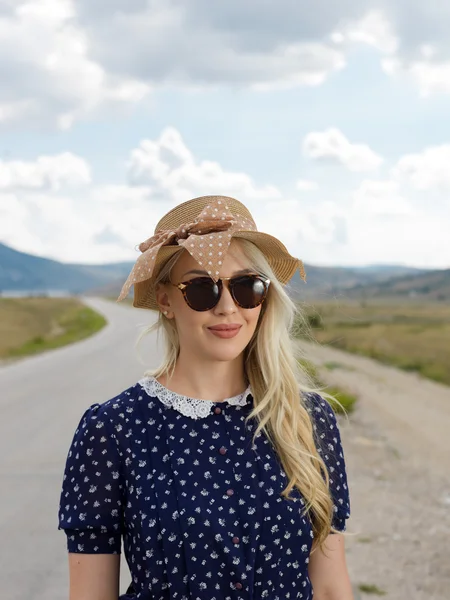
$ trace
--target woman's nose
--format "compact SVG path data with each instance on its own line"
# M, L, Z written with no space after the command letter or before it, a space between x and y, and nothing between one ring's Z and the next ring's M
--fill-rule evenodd
M222 292L218 304L214 307L214 311L219 314L231 314L237 311L237 306L229 290L227 281L222 282Z

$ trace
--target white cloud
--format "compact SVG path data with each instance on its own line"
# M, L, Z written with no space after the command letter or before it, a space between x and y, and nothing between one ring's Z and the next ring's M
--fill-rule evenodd
M377 169L383 161L382 157L378 155L365 144L351 143L339 129L331 128L322 132L311 132L304 139L302 148L304 155L310 158L340 163L351 171L358 172L369 171Z
M233 1L212 5L201 0L195 0L187 4L179 1L169 3L158 0L134 3L128 8L121 4L121 11L99 10L94 3L81 0L80 5L82 20L90 39L93 55L99 62L115 72L130 74L140 80L150 82L154 85L174 84L184 86L216 86L226 84L261 89L302 85L318 85L332 73L346 65L343 53L324 40L329 27L328 19L310 19L301 7L283 5L283 0L277 6L268 4L263 12L256 2L247 2L243 10L241 2ZM328 14L335 15L337 11L328 9Z
M210 194L220 194L235 197L244 202L254 216L258 229L278 237L283 230L283 240L292 253L298 252L300 241L306 241L316 243L344 243L346 238L345 215L333 202L318 202L312 207L306 208L300 201L283 197L281 190L273 185L258 185L247 173L226 171L218 162L197 159L186 145L179 132L174 128L166 128L157 140L145 140L132 152L128 165L130 183L145 186L151 191L149 196L151 200L163 200L165 204L157 209L161 211L157 218L161 217L164 211L178 203L194 197ZM300 188L317 189L315 182L300 179Z
M301 179L296 182L296 188L300 191L314 191L318 190L319 187L317 182L309 180L308 180Z
M96 263L105 261L134 260L137 255L135 246L151 235L159 219L176 204L196 196L216 193L233 196L244 202L252 213L260 230L278 236L283 230L283 240L292 253L298 252L300 240L315 243L331 243L342 236L342 228L338 218L341 214L334 204L320 202L314 207L306 208L299 200L285 199L277 187L270 185L258 185L247 173L226 171L219 163L196 158L175 128L168 128L156 139L143 141L131 154L128 164L131 185L86 185L81 193L74 188L65 187L62 194L60 187L68 181L62 177L58 157L46 157L46 170L41 167L37 176L27 162L26 173L9 180L10 193L0 194L0 215L2 219L0 239L23 251L55 258L64 262ZM32 166L35 171L40 163L38 159Z
M331 73L346 66L342 52L320 38L298 35L298 31L267 36L263 26L261 30L255 29L255 43L251 44L249 35L241 36L238 31L223 31L223 25L214 22L214 13L224 9L216 7L212 12L210 5L196 17L196 5L167 4L156 0L149 2L88 3L72 0L19 0L0 11L0 72L2 76L2 87L0 91L0 125L36 123L69 129L75 121L89 117L101 110L121 110L140 102L148 96L153 86L169 84L182 87L215 86L229 83L261 90L302 85L319 85ZM209 14L211 23L206 22Z
M132 151L128 166L129 181L133 185L142 185L151 187L153 197L169 199L176 202L198 196L212 194L220 194L253 200L280 198L282 193L273 185L258 186L246 173L225 171L218 162L207 160L197 160L185 144L179 132L173 128L166 128L157 140L143 140L138 147Z
M151 196L151 189L147 186L130 186L125 184L121 185L117 184L105 184L92 187L90 191L90 199L103 210L107 211L117 205L125 204L127 207L144 202L149 200Z
M423 96L429 96L436 93L443 93L450 94L450 59L444 62L418 61L410 66L407 71L418 86Z
M97 233L93 237L93 243L101 245L123 245L124 240L121 235L110 226L106 226L103 230Z
M248 78L250 88L259 91L269 91L275 89L287 89L303 85L314 86L322 84L332 72L342 70L346 65L345 57L341 52L320 43L299 43L288 45L281 45L275 49L272 55L267 57L263 55L257 56L240 57L236 54L229 59L230 69L235 73L240 72L240 79Z
M439 188L444 191L450 192L450 144L444 144L439 146L429 147L419 153L411 154L406 155L400 158L392 170L393 177L410 184L420 190L427 190L433 188Z
M450 94L450 60L442 61L438 60L434 60L436 53L436 48L430 45L426 45L420 48L421 58L416 60L411 61L403 60L397 56L386 58L382 60L382 68L388 75L398 77L407 77L411 79L420 91L421 96L426 97L439 93Z
M6 102L0 101L0 124L17 121L22 118L31 116L37 112L35 101L31 99L25 100L18 99L14 101Z
M0 216L2 220L0 239L26 252L52 257L65 262L80 262L93 263L105 261L133 260L136 256L135 246L151 235L158 220L177 203L199 195L216 194L233 195L246 202L251 210L256 211L269 199L281 199L281 192L272 185L258 186L247 173L225 171L218 162L196 159L176 129L167 127L157 139L143 141L131 154L128 164L131 185L96 185L91 179L89 166L82 158L69 154L39 157L34 162L16 161L0 163L0 188L11 192L0 194ZM84 184L82 193L76 190L75 184Z
M411 215L403 215L394 219L382 218L376 218L371 214L360 214L356 212L349 217L349 243L340 253L330 257L328 264L336 264L337 260L343 264L372 264L376 263L393 264L401 264L418 267L431 268L444 268L449 266L449 258L448 246L444 235L438 235L440 220L437 215L422 213Z
M371 10L361 18L355 21L344 21L331 35L331 40L337 44L362 43L371 46L385 53L391 54L397 50L399 42L394 32L393 24L390 22L385 14L379 10Z
M316 202L313 207L304 205L302 201L290 199L275 201L270 201L258 206L258 211L254 211L258 229L281 239L291 253L300 258L308 260L307 253L311 245L315 247L345 244L347 240L346 216L336 203L328 200Z
M355 209L369 214L390 216L412 214L413 210L411 206L405 198L400 194L400 186L397 182L388 180L364 180L359 187L353 194L354 206Z
M52 156L40 156L34 162L18 161L0 161L0 190L13 190L18 188L33 189L45 189L58 190L63 187L90 183L91 179L90 168L85 160L68 152Z
M68 179L61 175L58 160L48 157L46 180L30 178L38 183L33 187L22 185L29 177L16 178L16 186L0 192L0 240L20 250L53 258L64 262L93 263L133 260L140 254L134 247L151 235L158 220L176 204L198 195L221 193L234 196L243 201L252 213L259 229L281 238L292 254L312 264L362 264L369 262L403 262L420 266L448 266L450 259L447 234L442 224L450 220L450 204L436 204L430 191L425 207L415 200L419 192L407 188L402 179L382 180L363 180L356 191L335 190L330 202L325 182L314 195L304 194L301 199L286 198L281 189L271 185L262 185L243 172L227 171L220 163L195 156L176 128L167 128L158 138L145 140L132 152L128 161L129 175L133 185L101 185L85 180L82 190L68 184ZM413 170L403 169L402 176L408 183L420 170L416 159ZM56 188L47 182L58 181Z
M319 204L311 211L309 211L309 218L311 222L313 234L311 237L312 240L323 244L332 245L336 244L340 245L348 242L348 235L347 218L343 209L335 202L326 199Z
M2 85L0 91L0 123L23 122L55 123L62 128L69 128L75 120L88 116L101 107L112 107L139 102L149 91L149 85L127 76L113 76L89 56L89 43L85 31L76 24L76 9L73 0L19 0L11 11L4 13L0 12L0 71L2 75Z
M150 187L144 186L114 185L99 185L92 188L86 200L86 204L79 211L80 218L89 211L90 221L96 225L89 243L90 257L85 258L87 262L92 262L92 256L100 256L102 261L133 260L137 257L136 245L143 241L153 234L154 227L163 214L173 207L173 202L168 198L155 198ZM102 236L106 228L110 232L111 238L107 244L104 238L100 248L97 243L97 236ZM112 242L112 235L116 235L116 242Z
M111 262L117 260L126 260L123 255L127 251L124 244L99 244L95 239L112 223L120 234L122 222L126 226L129 216L125 205L121 206L120 213L113 209L105 210L91 201L89 189L83 191L82 197L73 196L54 191L32 191L22 189L6 194L0 194L0 241L21 251L40 256L51 258L63 262L84 263ZM5 210L1 211L4 199ZM145 214L141 209L140 218Z
M357 43L372 46L387 56L381 58L381 65L386 74L397 77L407 77L413 82L424 97L440 93L450 94L450 45L446 33L450 24L450 13L444 5L427 10L425 6L412 2L404 5L405 10L396 6L382 11L378 9L370 10L362 18L355 21L344 20L330 36L334 43L348 52L349 45Z
M262 12L260 4L254 1L246 2L245 7L237 0L213 5L205 0L194 0L188 4L177 1L166 3L159 0L129 2L127 8L120 0L114 3L115 11L106 2L96 3L79 0L78 5L92 48L93 56L109 70L158 85L167 83L188 86L213 86L226 84L263 90L301 85L320 85L330 75L345 66L347 56L356 46L367 45L403 65L402 70L409 74L422 92L428 88L430 92L449 91L445 86L430 83L430 78L442 80L440 74L450 57L448 30L450 23L450 9L445 1L431 7L420 0L388 4L373 0L346 0L334 5L324 0L317 0L312 11L300 3L294 4L288 0L266 5ZM435 49L431 54L423 51L433 45L441 51L440 63L428 65L426 77L417 61L419 56L437 61ZM209 51L205 60L205 47Z
M29 210L18 199L13 193L4 193L0 192L0 241L8 245L13 245L17 244L22 248L26 248L29 243L31 248L33 242L36 248L39 253L40 240L30 235L29 226Z
M313 11L301 4L283 0L263 7L254 0L244 3L233 0L213 5L205 0L163 2L159 0L88 0L3 0L0 6L0 126L35 124L68 129L78 120L92 117L100 111L126 110L145 100L153 89L170 85L185 89L226 86L262 91L300 86L317 86L345 67L349 54L358 46L367 45L382 53L382 65L388 75L411 78L423 95L450 93L450 43L449 39L450 11L447 2L441 2L432 8L421 0L388 4L367 0L345 0L334 5L324 0L317 0Z

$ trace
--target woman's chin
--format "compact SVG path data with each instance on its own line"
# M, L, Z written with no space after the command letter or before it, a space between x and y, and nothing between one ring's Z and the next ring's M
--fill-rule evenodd
M241 344L229 344L225 347L217 348L212 348L210 347L205 349L205 354L209 356L212 360L223 361L232 361L239 357L244 350Z

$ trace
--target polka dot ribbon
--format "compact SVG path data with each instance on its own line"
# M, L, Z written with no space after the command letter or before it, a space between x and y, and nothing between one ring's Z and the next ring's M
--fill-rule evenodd
M221 200L214 200L206 207L192 223L182 224L177 229L156 231L154 235L140 244L138 249L143 253L137 260L122 289L118 301L124 300L133 284L150 279L153 274L156 257L160 248L166 245L178 244L186 249L192 256L208 273L217 282L222 263L229 246L234 231L250 230L256 232L256 227L253 221L244 217L231 214Z

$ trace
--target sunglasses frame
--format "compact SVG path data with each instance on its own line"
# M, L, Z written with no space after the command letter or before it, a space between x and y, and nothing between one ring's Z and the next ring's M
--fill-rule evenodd
M251 308L255 308L261 305L266 299L270 283L270 279L261 275L249 273L250 274L237 275L230 277L220 277L216 283L213 279L206 276L199 276L178 284L172 283L171 284L181 290L184 299L190 308L198 312L205 312L214 308L220 301L224 286L223 281L230 281L245 278L249 278L254 280L258 279L263 283L265 291L261 301ZM187 296L187 287L195 281L199 279L204 279L208 278L219 286L219 294L216 302L212 307L204 309L195 309L189 302ZM233 290L233 286L228 285L228 288L235 304L241 308L248 309L247 307L243 307L234 296Z

